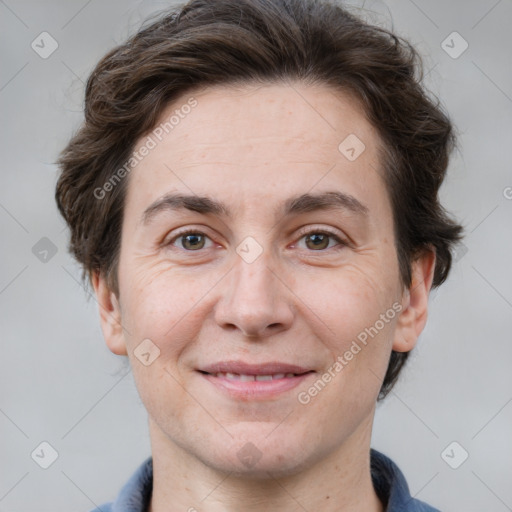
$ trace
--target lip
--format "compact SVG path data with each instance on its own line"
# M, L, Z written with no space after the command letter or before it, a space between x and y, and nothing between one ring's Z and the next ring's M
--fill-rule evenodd
M258 364L252 364L241 361L222 361L203 367L199 368L199 371L211 374L222 373L230 373L250 375L263 375L285 373L303 374L311 371L313 369L276 361L265 362Z
M317 372L301 366L278 362L269 362L258 364L251 364L239 361L227 361L213 364L202 368L198 371L199 375L213 385L221 392L232 398L244 400L264 400L274 398L281 394L293 389ZM218 373L231 373L256 376L274 374L298 374L294 376L262 381L245 381L229 379L225 376L217 376Z

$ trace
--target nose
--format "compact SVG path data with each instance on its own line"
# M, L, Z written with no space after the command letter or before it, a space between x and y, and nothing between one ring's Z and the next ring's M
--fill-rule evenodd
M229 273L223 284L222 296L216 306L215 313L215 319L218 325L225 329L232 330L239 330L244 336L258 339L267 337L289 329L293 322L294 312L292 301L293 295L289 289L269 266L268 261L263 254L255 261L248 263L241 258L237 258L234 269Z

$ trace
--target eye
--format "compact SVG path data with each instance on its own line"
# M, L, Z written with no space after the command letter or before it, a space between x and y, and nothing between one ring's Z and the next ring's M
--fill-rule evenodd
M181 233L175 236L169 243L169 245L177 246L188 251L196 251L205 248L206 242L208 240L212 241L205 234L198 231L186 231L188 232Z
M301 233L298 245L304 240L306 249L313 251L323 251L338 246L342 247L348 245L336 234L327 230L311 230ZM183 250L192 252L211 247L212 241L207 235L199 231L193 230L189 230L177 234L169 241L167 245L173 246Z
M302 234L300 241L305 240L306 248L315 251L320 251L331 248L335 246L346 246L347 244L337 235L331 232L322 230L311 230L307 232Z

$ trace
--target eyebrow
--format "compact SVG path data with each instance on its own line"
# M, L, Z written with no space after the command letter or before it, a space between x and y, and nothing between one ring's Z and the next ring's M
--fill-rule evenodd
M280 214L285 216L310 212L320 210L344 210L362 216L368 216L369 208L353 196L339 191L328 191L320 193L307 193L287 199L276 211L276 215ZM141 219L143 225L147 225L160 213L166 211L176 211L185 209L203 214L211 214L232 218L233 214L229 207L223 203L205 196L169 193L152 203L144 212Z

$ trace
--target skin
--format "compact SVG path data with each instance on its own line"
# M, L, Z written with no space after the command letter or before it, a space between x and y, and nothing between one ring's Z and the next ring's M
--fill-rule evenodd
M369 468L369 449L376 401L392 350L411 351L425 324L435 259L434 252L426 252L412 266L413 281L409 290L401 285L394 239L392 209L380 172L377 150L381 140L353 98L325 86L298 83L212 87L194 93L198 105L131 171L128 184L118 271L119 297L111 292L103 275L93 275L104 337L112 353L129 356L137 388L148 413L155 476L150 511L263 511L272 508L282 511L384 511L373 489ZM308 367L317 371L297 387L267 400L236 399L222 393L195 370L198 366L229 359L258 363L277 360ZM351 345L359 333L376 322L397 301L403 309L305 406L297 400ZM369 209L366 216L342 209L317 210L285 216L277 212L285 200L298 194L338 191L354 196ZM206 214L185 210L160 212L146 225L140 220L147 207L169 192L206 196L224 203L235 215L231 218L211 213ZM353 132L367 147L355 161L349 161L337 148ZM133 353L143 339L151 339L161 354L147 367ZM248 235L256 239L263 253L249 264L235 250ZM327 247L318 250L300 230L305 228L317 234L331 229L346 245L331 237ZM203 248L191 250L177 234L179 227L206 234ZM255 446L262 457L249 468L236 455L248 442ZM193 94L189 93L173 103L162 115L163 121Z

